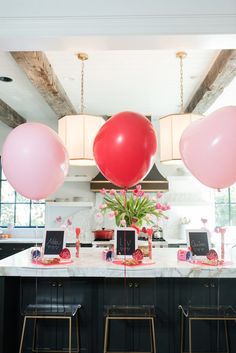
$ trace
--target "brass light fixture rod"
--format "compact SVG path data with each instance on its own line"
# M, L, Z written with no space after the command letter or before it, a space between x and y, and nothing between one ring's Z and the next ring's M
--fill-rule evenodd
M77 58L81 60L82 61L84 61L88 59L88 54L86 53L78 53L77 56Z
M180 51L176 53L176 57L180 59L180 92L181 114L185 113L184 112L184 99L183 82L183 59L187 57L187 53L183 51Z
M180 52L176 52L176 57L178 58L182 58L183 59L187 57L187 53L183 51L178 51Z
M84 61L87 60L88 60L88 54L86 53L78 53L77 56L78 59L81 60L81 91L80 108L80 113L83 114L84 112L85 105L84 104Z

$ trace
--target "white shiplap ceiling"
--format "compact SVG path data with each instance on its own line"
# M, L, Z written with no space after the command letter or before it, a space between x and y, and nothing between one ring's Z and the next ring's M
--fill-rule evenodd
M175 51L99 51L89 52L89 60L85 62L85 103L87 112L92 114L111 115L122 110L131 110L150 115L160 116L179 111L179 61L175 56ZM27 78L25 74L18 66L9 53L0 52L0 76L9 76L13 78L13 82L9 83L0 82L0 97L15 110L29 121L40 121L56 129L56 116ZM54 70L76 110L80 111L80 77L81 63L74 52L62 51L51 51L46 54ZM213 50L199 50L197 51L189 51L187 57L184 61L184 88L185 102L187 103L205 76L217 55L219 51Z
M86 111L91 114L108 115L112 115L120 111L131 110L150 115L160 116L179 111L179 105L180 101L179 92L179 61L175 56L175 51L170 51L161 50L157 51L99 51L89 52L89 60L85 62L85 99ZM75 53L69 52L46 52L46 54L69 97L76 110L80 111L80 71L81 63L77 58ZM189 51L187 57L184 61L184 72L185 76L184 80L185 102L187 103L205 76L216 57L219 51L214 50L199 51Z

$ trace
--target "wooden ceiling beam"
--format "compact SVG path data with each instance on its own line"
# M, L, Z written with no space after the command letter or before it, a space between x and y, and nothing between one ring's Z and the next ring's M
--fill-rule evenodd
M25 123L26 121L26 119L25 119L8 105L3 101L0 98L0 121L12 128L14 128L21 124Z
M52 67L46 56L43 52L35 51L22 51L20 52L11 52L11 54L17 63L25 72L29 79L44 98L50 107L55 111L56 115L60 118L66 115L70 115L77 114L65 91L54 72Z
M215 101L220 95L223 91L226 86L233 80L236 75L236 49L232 50L222 50L219 54L214 63L210 69L207 75L194 95L185 110L186 113L193 112L197 114L201 114L205 112Z

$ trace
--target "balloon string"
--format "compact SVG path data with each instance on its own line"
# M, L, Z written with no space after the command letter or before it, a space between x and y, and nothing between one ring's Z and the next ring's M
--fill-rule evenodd
M127 276L126 259L126 231L124 231L124 284L125 296L125 300L127 307L128 305L128 300L127 283ZM126 208L127 202L127 197L126 192L127 194L127 188L125 188L124 203L125 208Z

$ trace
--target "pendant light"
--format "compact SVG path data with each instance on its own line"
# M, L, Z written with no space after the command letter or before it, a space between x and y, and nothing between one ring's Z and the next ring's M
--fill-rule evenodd
M203 116L191 113L184 113L184 104L183 81L183 59L187 57L187 53L182 51L176 53L176 57L180 60L180 97L181 109L180 113L173 114L162 117L159 119L160 127L160 162L168 164L177 164L181 162L181 158L179 150L179 142L182 134L186 127L193 121L203 118Z
M93 155L93 143L96 135L98 131L105 122L102 117L84 114L84 107L85 109L84 100L84 62L88 59L88 55L85 53L79 53L77 56L80 61L81 59L81 86L80 109L80 113L77 115L70 115L62 117L59 121L58 129L58 133L64 144L68 152L69 156L70 164L78 166L87 166L96 164Z

